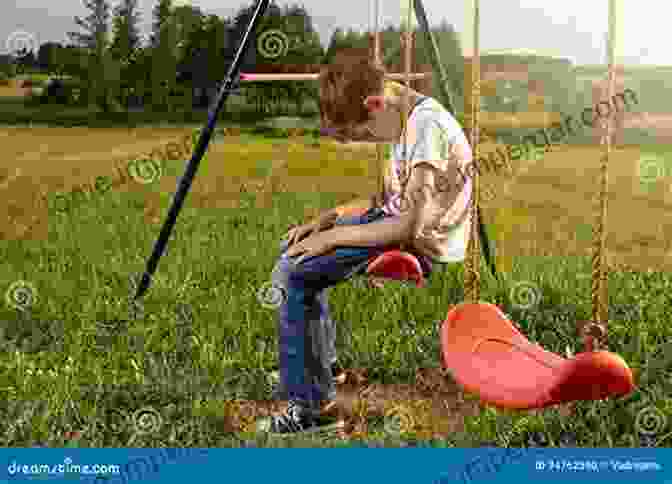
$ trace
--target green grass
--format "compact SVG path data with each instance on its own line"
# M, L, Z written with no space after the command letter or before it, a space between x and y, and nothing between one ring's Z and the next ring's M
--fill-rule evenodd
M267 373L276 363L276 333L274 311L259 304L257 292L270 278L279 240L289 224L299 220L307 207L333 207L337 195L310 193L275 193L273 210L257 209L253 194L241 193L240 210L194 210L186 204L143 306L135 312L128 302L133 289L129 276L141 273L160 229L143 221L143 194L118 191L95 197L66 214L49 213L51 226L48 242L35 243L4 241L0 248L4 268L0 281L3 290L18 281L26 281L35 297L27 311L0 305L0 322L4 321L3 351L0 355L0 389L6 397L0 403L0 446L238 446L242 445L293 446L344 445L305 438L279 443L244 434L230 434L222 425L224 403L233 399L268 400ZM577 417L568 420L552 409L536 415L485 410L478 417L466 419L466 431L441 441L420 443L439 446L530 445L629 446L672 444L669 425L650 435L641 431L644 410L655 416L672 417L672 387L669 314L672 278L669 273L619 273L610 275L610 350L620 353L640 375L642 386L626 400L578 404ZM392 283L375 292L356 282L339 285L329 293L333 315L339 323L339 346L345 365L369 369L371 380L386 383L412 382L416 368L438 367L440 359L437 327L450 305L463 301L461 265L449 265L434 274L427 289L419 290ZM482 299L497 304L514 317L529 338L562 355L568 347L579 352L573 322L590 317L590 287L588 258L517 258L505 284L497 284L483 272ZM537 305L526 310L515 308L511 288L524 281L541 295ZM419 445L414 436L388 437L374 424L366 445ZM130 422L143 409L163 422L159 430L141 436ZM83 437L74 443L64 440L66 431L83 431ZM173 194L163 193L163 219ZM170 166L169 173L180 174L183 167Z

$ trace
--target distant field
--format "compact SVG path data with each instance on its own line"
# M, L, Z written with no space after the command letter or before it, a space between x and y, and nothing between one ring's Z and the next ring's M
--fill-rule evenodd
M47 218L39 200L46 194L69 190L74 186L91 182L96 176L114 173L114 166L169 142L181 139L189 130L174 128L105 129L93 130L82 128L0 128L0 139L4 152L0 165L0 188L8 201L0 210L0 230L4 238L15 238L28 223L32 237L44 237ZM315 148L304 142L290 146L280 140L253 141L249 138L228 138L211 146L190 196L189 206L227 206L236 200L241 180L253 173L258 163L289 164L281 169L283 182L289 190L302 191L307 185L345 197L375 187L373 149L341 148L329 143ZM587 146L562 149L546 154L541 162L522 162L514 169L519 173L515 179L488 176L489 183L498 195L490 214L514 209L536 223L538 235L554 232L559 223L592 223L592 209L589 201L597 185L600 148ZM665 256L672 231L672 219L666 216L672 202L670 170L656 183L640 184L638 176L638 158L652 149L627 146L616 151L610 164L609 248L618 259L645 261L654 266L668 262ZM161 180L160 191L172 194L176 181L176 173ZM483 154L495 149L494 145L480 147ZM129 186L123 190L143 190L144 186ZM539 251L545 246L544 236L538 239ZM148 195L150 205L158 202L155 195ZM672 158L666 153L668 165Z
M256 418L278 407L270 400L267 375L276 362L277 334L274 311L260 304L258 291L268 283L279 240L289 225L341 202L372 193L376 185L373 145L338 146L334 143L241 136L217 136L202 164L141 312L129 317L130 276L142 272L185 166L182 159L164 162L162 175L153 183L127 182L75 204L64 213L54 209L57 192L67 193L78 185L90 186L97 176L117 176L116 168L171 141L180 142L192 130L168 128L114 129L1 128L0 173L0 258L4 261L0 281L3 292L19 281L34 295L24 312L0 305L3 337L22 342L21 350L0 352L0 381L9 401L0 421L0 444L8 446L161 446L167 442L186 447L234 446L257 439L249 432ZM388 442L439 439L443 446L536 445L541 434L548 445L611 446L670 446L672 438L666 428L642 429L643 411L671 420L669 360L652 369L669 354L670 258L667 254L672 233L670 172L657 174L649 184L639 183L638 160L642 154L671 160L666 147L620 148L611 159L609 220L610 304L609 346L632 366L642 384L633 397L624 400L578 404L570 419L565 408L519 414L483 409L439 370L440 352L437 328L450 306L463 300L461 264L441 266L422 291L393 283L375 292L358 280L330 290L330 302L339 325L338 345L344 365L367 372L370 383L349 395L350 438ZM590 315L590 233L601 150L590 146L556 149L538 161L527 160L514 166L510 177L488 174L483 182L492 193L483 208L507 285L500 287L484 274L481 299L501 305L530 339L557 353L581 351L574 324ZM161 423L151 432L138 435L131 420L113 420L142 408L153 413ZM516 306L508 286L522 282L538 291L539 301L529 310ZM68 434L74 430L82 435L73 443ZM186 306L192 314L186 323L182 312ZM258 440L256 445L280 445Z

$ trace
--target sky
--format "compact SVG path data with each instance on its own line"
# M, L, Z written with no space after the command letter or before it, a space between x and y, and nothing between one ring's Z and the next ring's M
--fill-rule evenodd
M607 29L607 0L481 0L480 47L482 51L514 49L531 49L543 54L568 58L576 64L603 64L606 60L605 36ZM48 41L67 41L66 31L75 30L74 15L86 16L83 0L1 0L3 5L0 20L0 53L26 45L38 44ZM621 6L617 50L617 62L625 64L672 65L672 50L665 48L664 31L668 18L660 9L661 0L620 0ZM302 4L312 16L323 45L327 43L335 27L340 26L363 30L373 26L373 0L304 0L299 2L276 0L279 6ZM437 24L444 18L464 36L463 43L468 50L472 43L472 22L467 21L468 0L423 0L430 24ZM242 5L249 5L253 1L229 0L176 0L180 3L189 3L205 11L225 17L234 14ZM408 0L380 0L381 8L380 21L383 25L398 24ZM151 24L151 10L158 0L139 0L142 16L143 32L148 32ZM119 0L112 0L112 6Z

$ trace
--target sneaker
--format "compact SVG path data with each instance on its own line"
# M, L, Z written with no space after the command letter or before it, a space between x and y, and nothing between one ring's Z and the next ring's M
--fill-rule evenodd
M289 401L288 407L284 412L259 421L257 425L258 432L270 434L285 435L294 435L298 433L325 434L336 433L342 432L344 428L344 422L337 414L337 405L332 401L323 404L318 408L311 407L305 403L296 401Z

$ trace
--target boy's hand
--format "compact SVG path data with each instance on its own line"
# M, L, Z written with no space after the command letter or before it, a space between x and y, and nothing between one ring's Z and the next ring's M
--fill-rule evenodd
M322 232L318 233L315 233L304 240L297 243L289 249L287 250L286 254L290 257L300 256L295 262L296 264L300 264L306 259L326 254L331 251L336 247L332 236L330 232Z
M328 229L332 228L338 216L338 214L334 212L329 212L316 220L290 229L284 237L288 241L288 248L302 240L306 237Z

